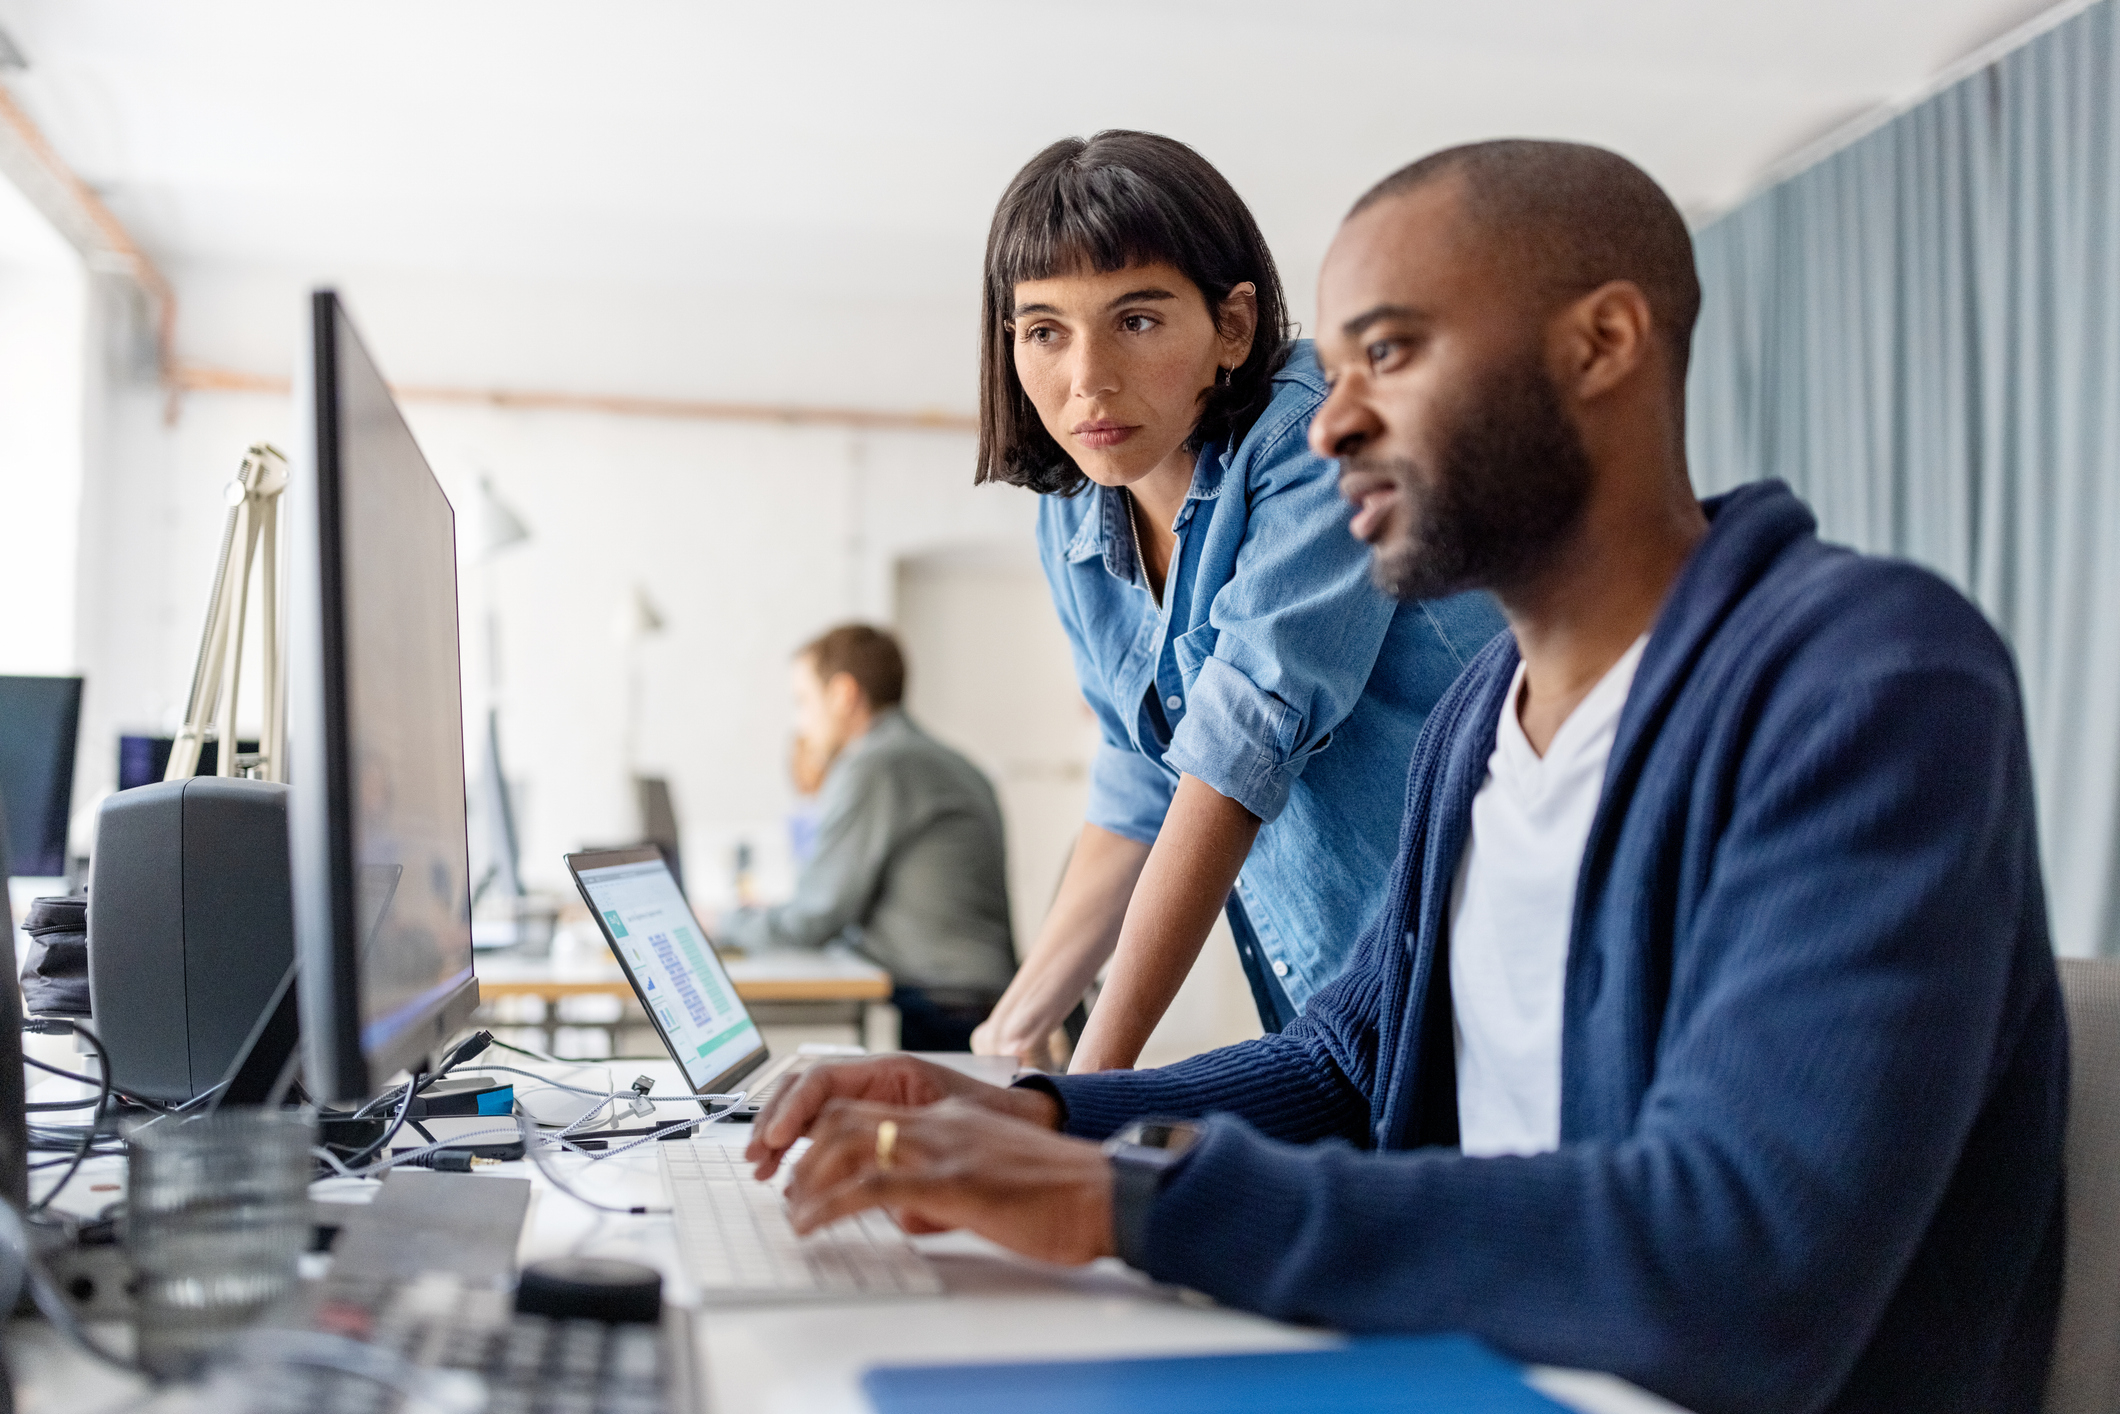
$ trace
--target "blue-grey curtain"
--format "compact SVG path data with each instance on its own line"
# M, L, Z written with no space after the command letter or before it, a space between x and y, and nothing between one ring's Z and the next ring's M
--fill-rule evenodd
M1975 599L2013 645L2023 679L2040 807L2041 840L2057 949L2071 955L2120 953L2120 102L2120 29L2113 0L2105 0L1695 233L1705 297L1689 388L1689 457L1703 494L1763 476L1784 478L1814 506L1827 538L1928 564Z

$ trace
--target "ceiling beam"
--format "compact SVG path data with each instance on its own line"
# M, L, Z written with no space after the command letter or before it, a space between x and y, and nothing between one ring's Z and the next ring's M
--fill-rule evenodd
M976 433L978 424L974 417L938 411L897 411L790 404L750 403L554 391L392 384L392 395L403 401L688 420L760 422L794 426L823 426L871 430ZM230 392L287 395L291 384L283 377L185 362L174 364L169 384L173 392Z
M116 217L71 169L4 85L0 85L0 171L79 253L91 271L120 273L133 280L154 309L158 371L165 384L171 380L177 299L167 280Z

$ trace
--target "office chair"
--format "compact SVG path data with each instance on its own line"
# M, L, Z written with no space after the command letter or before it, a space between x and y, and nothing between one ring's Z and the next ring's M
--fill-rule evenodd
M2069 1031L2072 1078L2065 1139L2066 1221L2064 1287L2046 1399L2047 1414L2109 1414L2120 1407L2120 961L2062 959L2059 968Z

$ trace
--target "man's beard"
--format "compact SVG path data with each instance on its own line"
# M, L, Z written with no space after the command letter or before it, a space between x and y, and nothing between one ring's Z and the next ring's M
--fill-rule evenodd
M1443 445L1432 469L1408 459L1351 458L1352 468L1389 475L1406 506L1405 533L1388 535L1377 544L1371 573L1379 588L1401 601L1435 598L1477 587L1506 592L1537 574L1576 525L1587 502L1592 474L1587 452L1539 358L1530 355L1500 367L1476 389L1460 419L1446 429Z

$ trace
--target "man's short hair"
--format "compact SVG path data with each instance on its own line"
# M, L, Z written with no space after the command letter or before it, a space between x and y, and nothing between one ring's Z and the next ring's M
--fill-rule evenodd
M1674 202L1646 172L1616 153L1594 146L1556 141L1509 139L1465 145L1433 153L1386 177L1360 198L1349 215L1450 176L1462 180L1468 213L1482 236L1506 245L1529 272L1559 297L1572 298L1614 280L1630 280L1646 294L1657 329L1669 348L1682 387L1701 296L1690 233Z
M902 650L893 635L867 624L854 623L834 627L799 649L796 656L809 662L820 683L827 684L842 672L852 677L872 709L898 705L903 696L906 673Z

